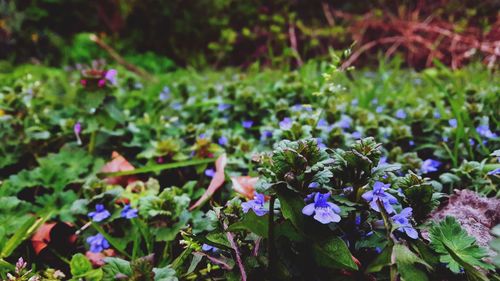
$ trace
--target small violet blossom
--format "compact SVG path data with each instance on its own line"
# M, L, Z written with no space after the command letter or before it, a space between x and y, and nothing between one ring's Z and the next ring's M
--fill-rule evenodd
M117 72L115 69L111 69L107 71L104 78L108 81L113 85L116 85L117 83Z
M426 174L432 172L436 172L441 165L442 163L439 161L431 159L426 159L422 164L420 170L423 174Z
M97 204L95 207L96 211L94 212L90 212L88 215L92 220L96 222L100 222L111 216L110 212L106 210L103 204Z
M226 146L228 142L228 141L227 137L223 136L221 136L218 140L219 145L224 146Z
M384 107L382 106L377 106L376 111L376 113L382 113L384 109Z
M264 195L256 192L253 200L248 201L241 204L244 213L247 213L251 208L257 216L262 216L268 213L268 210L264 208L265 199Z
M262 132L261 135L260 140L263 141L267 139L272 137L273 136L273 132L269 130L266 130Z
M287 117L286 117L281 121L279 123L280 129L283 130L290 130L292 127L293 122L291 118Z
M455 119L452 119L448 120L449 125L453 128L456 128L457 126L457 120Z
M311 182L308 186L308 188L318 188L319 187L319 183L317 182Z
M205 175L209 177L213 177L215 174L215 170L210 168L205 170Z
M407 234L407 236L413 239L417 239L418 237L418 233L413 227L410 222L410 219L412 215L412 208L409 207L404 209L398 214L395 214L395 215L391 217L392 221L396 224L397 228L397 231L399 231Z
M498 136L490 130L488 125L481 125L476 128L477 133L483 137L490 139L495 138Z
M138 210L133 208L128 204L126 205L125 205L121 212L121 217L123 218L130 219L138 217Z
M75 136L76 136L78 146L79 145L83 144L82 143L80 136L81 130L82 130L82 126L80 122L77 122L74 126L73 128Z
M322 138L316 138L317 144L320 149L326 148L326 146L323 142Z
M202 246L202 250L205 252L209 252L214 253L218 252L219 250L218 248L207 244L203 244Z
M500 173L500 168L497 168L493 170L488 172L487 175L499 175Z
M101 233L96 234L96 235L88 237L86 241L90 246L90 252L95 253L99 253L106 249L110 248L109 242L107 241Z
M225 111L230 108L231 105L222 103L223 104L219 104L217 109L219 110L217 111Z
M317 124L317 128L321 130L327 131L328 132L332 130L333 126L329 125L329 123L324 119L320 119Z
M160 93L159 96L159 100L162 101L168 100L171 96L170 92L171 92L169 87L167 86L166 85Z
M330 192L324 194L317 192L314 197L314 202L307 205L301 210L304 215L310 216L314 214L314 219L323 224L327 224L333 222L338 222L342 219L339 215L341 211L339 207L335 204L327 201L330 196Z
M397 199L392 195L385 191L390 188L390 184L385 184L379 181L376 181L373 186L373 190L366 192L362 195L362 198L369 202L371 209L376 210L374 211L381 212L377 203L377 200L380 200L386 210L389 214L394 212L392 205L398 203Z
M352 119L348 116L344 115L342 115L340 119L335 125L343 129L348 129L350 128L352 123Z
M359 139L363 136L362 135L360 132L356 131L352 133L351 136L355 139Z
M406 112L402 109L398 109L400 110L397 110L395 114L396 118L401 119L405 119L407 116Z
M242 121L242 126L247 129L251 128L253 125L253 121L249 120L245 120L247 121Z

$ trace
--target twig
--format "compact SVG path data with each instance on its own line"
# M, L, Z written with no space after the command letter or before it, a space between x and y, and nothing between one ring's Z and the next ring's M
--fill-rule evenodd
M130 71L135 73L143 78L148 80L152 80L154 78L151 74L135 65L134 65L129 62L128 62L120 55L110 46L107 44L97 36L95 34L91 34L89 38L90 38L90 40L94 42L100 47L106 51L111 57L113 59L119 64L122 65Z
M240 271L242 281L246 281L247 279L246 271L245 271L243 263L241 257L241 253L240 255L239 249L235 241L234 242L234 237L232 233L230 232L226 232L226 234L227 238L230 243L231 246L235 252L236 258L237 263ZM226 228L228 227L226 222L223 223L224 230L228 229Z

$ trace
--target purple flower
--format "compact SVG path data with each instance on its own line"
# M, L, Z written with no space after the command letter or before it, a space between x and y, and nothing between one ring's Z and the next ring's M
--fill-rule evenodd
M123 218L130 219L138 217L138 210L133 208L128 204L126 205L125 205L121 212L121 217Z
M223 136L221 136L218 140L219 145L223 146L227 145L228 141L227 137Z
M177 111L182 109L182 104L178 102L176 102L171 105L172 109L176 110Z
M453 128L456 128L457 126L457 120L455 119L452 119L448 120L449 125Z
M74 126L74 133L77 139L78 146L79 145L83 144L82 143L80 136L81 130L82 130L82 126L80 122L77 122Z
M171 94L170 96L170 88L167 86L165 86L162 91L161 93L160 91L159 97L160 101L164 101L170 98Z
M469 138L469 143L471 146L475 145L475 140L471 138Z
M397 110L395 114L396 118L401 119L405 119L407 116L406 112L402 109L398 109L400 110Z
M311 182L308 186L308 188L318 188L319 187L319 183L315 182Z
M442 163L439 161L431 159L426 159L422 164L420 170L423 174L426 174L432 172L436 172L441 165Z
M272 137L273 135L272 131L268 130L264 130L261 134L261 136L260 140L263 141L267 139Z
M437 111L436 110L433 114L433 117L436 119L440 119L441 118L441 114Z
M377 106L376 109L377 114L378 113L382 113L384 109L384 106Z
M207 169L206 169L204 173L205 173L205 175L209 177L213 177L215 174L215 170L211 168Z
M363 136L362 135L360 132L356 131L352 133L351 136L355 139L359 139Z
M247 129L251 128L253 124L253 121L249 120L245 120L247 121L242 121L242 126Z
M256 192L253 200L248 201L241 204L244 213L247 213L251 208L257 216L262 216L266 214L267 214L268 210L264 208L265 199L264 195Z
M409 144L410 146L414 146L415 144L416 143L412 140L409 140Z
M286 117L281 121L279 123L280 129L283 130L290 130L292 127L293 122L291 118L287 117Z
M379 161L378 166L380 167L382 165L387 164L387 156L382 156Z
M108 249L110 246L108 242L101 233L99 233L93 236L89 236L86 240L86 241L90 246L90 252L97 253L99 253L106 249Z
M105 79L111 83L112 85L116 85L117 83L117 71L115 69L111 69L107 71L105 75Z
M497 135L490 130L488 125L481 125L476 128L477 133L482 136L489 139L498 137L497 136Z
M412 208L409 207L404 209L398 214L395 214L391 219L396 225L396 230L407 234L407 236L413 239L417 239L418 237L418 233L413 227L410 222L410 219L412 215Z
M500 174L500 168L495 168L497 169L488 172L487 175L496 175Z
M373 98L371 101L372 104L374 105L378 104L378 99L377 98Z
M321 130L327 131L331 131L333 127L334 126L330 126L328 122L324 119L320 119L317 124L317 128Z
M352 106L357 106L359 104L359 100L356 98L352 100L351 103Z
M326 148L326 146L323 142L322 138L316 138L317 143L318 147L322 149L322 148Z
M205 139L206 138L206 134L205 133L201 133L198 137L200 139Z
M295 112L300 111L303 109L303 105L301 104L295 104L295 105L291 107L291 110Z
M379 181L376 181L373 186L373 190L366 192L361 197L370 203L370 208L376 211L381 212L377 203L377 200L380 200L384 207L389 214L394 212L392 205L398 203L397 199L392 195L385 191L390 188L390 184L385 184Z
M92 220L96 222L100 222L111 216L110 212L106 210L103 204L97 204L95 207L96 211L94 212L90 212L88 215Z
M340 119L335 125L343 129L347 129L351 127L352 121L352 120L349 116L343 115L342 115Z
M219 104L218 107L218 111L225 111L231 107L231 105L230 104L226 104L222 103L223 104Z
M210 252L215 253L219 251L219 249L218 248L207 244L203 244L202 246L202 250L205 252Z
M341 211L339 207L335 204L327 201L330 196L330 192L324 194L317 192L314 197L314 202L307 205L301 210L304 215L310 216L314 214L314 218L318 221L323 224L327 224L333 222L339 222L341 219L339 215Z

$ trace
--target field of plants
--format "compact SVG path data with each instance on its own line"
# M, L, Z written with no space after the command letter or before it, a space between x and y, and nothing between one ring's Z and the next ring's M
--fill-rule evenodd
M0 0L0 281L174 281L207 280L216 281L500 281L500 2L496 0L374 0L368 1L332 0L139 0Z
M498 74L476 63L455 71L441 65L418 72L400 68L398 60L381 64L374 70L341 70L337 56L327 61L311 61L296 71L258 70L193 71L181 70L144 79L119 66L99 62L60 69L33 65L6 67L0 75L0 135L2 140L0 166L0 276L6 280L417 280L498 280L500 241L500 201L500 137L500 80Z

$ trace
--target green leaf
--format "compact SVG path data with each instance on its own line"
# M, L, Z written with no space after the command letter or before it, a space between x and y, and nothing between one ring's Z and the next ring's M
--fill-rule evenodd
M183 167L201 165L211 163L215 161L215 159L198 159L194 160L190 160L171 163L156 165L149 166L136 169L127 171L116 172L108 173L101 173L97 175L103 177L114 177L119 176L132 175L144 173L159 172L165 170L174 169Z
M493 269L495 267L481 260L487 256L487 251L478 246L475 239L467 234L467 233L453 217L447 217L438 224L434 223L429 230L429 235L431 242L431 246L440 256L440 261L447 264L452 272L459 273L463 263L464 264L481 267L485 269Z
M290 220L295 227L299 231L303 229L304 221L304 215L302 214L302 210L305 204L303 199L296 193L291 190L284 188L277 188L277 195L280 201L281 210L283 217Z
M429 280L425 272L415 265L419 264L423 265L429 269L432 269L426 262L416 255L409 249L405 246L400 244L396 244L393 248L393 255L394 255L399 274L400 274L403 281L412 281L416 280L423 281Z
M321 242L317 242L313 244L313 248L315 256L316 262L320 265L325 267L350 270L355 271L359 270L356 264L353 260L352 256L344 241L340 238L335 236L327 240Z
M392 250L393 246L391 244L384 248L384 249L373 261L367 268L365 271L367 273L379 272L380 271L385 267L391 264L391 256L393 251Z
M241 221L231 224L226 230L230 232L241 231L249 231L254 233L264 238L267 238L268 232L268 215L260 216L255 215L254 211L250 211L244 215Z
M119 274L130 276L132 275L132 271L129 262L119 258L109 257L104 259L105 263L103 267L103 280L106 281L113 281L117 279L115 277Z
M48 214L38 219L33 217L24 223L16 232L5 244L3 248L0 253L0 258L9 257L15 249L25 240L32 236L35 231L47 220L51 217L52 213L53 212L49 212Z
M85 275L88 272L92 270L92 265L88 259L83 255L83 254L79 253L73 256L70 262L70 270L73 277L77 277Z
M154 268L153 270L154 274L155 272L154 281L177 281L178 279L176 276L176 271L168 265L169 266L167 266L160 268Z

